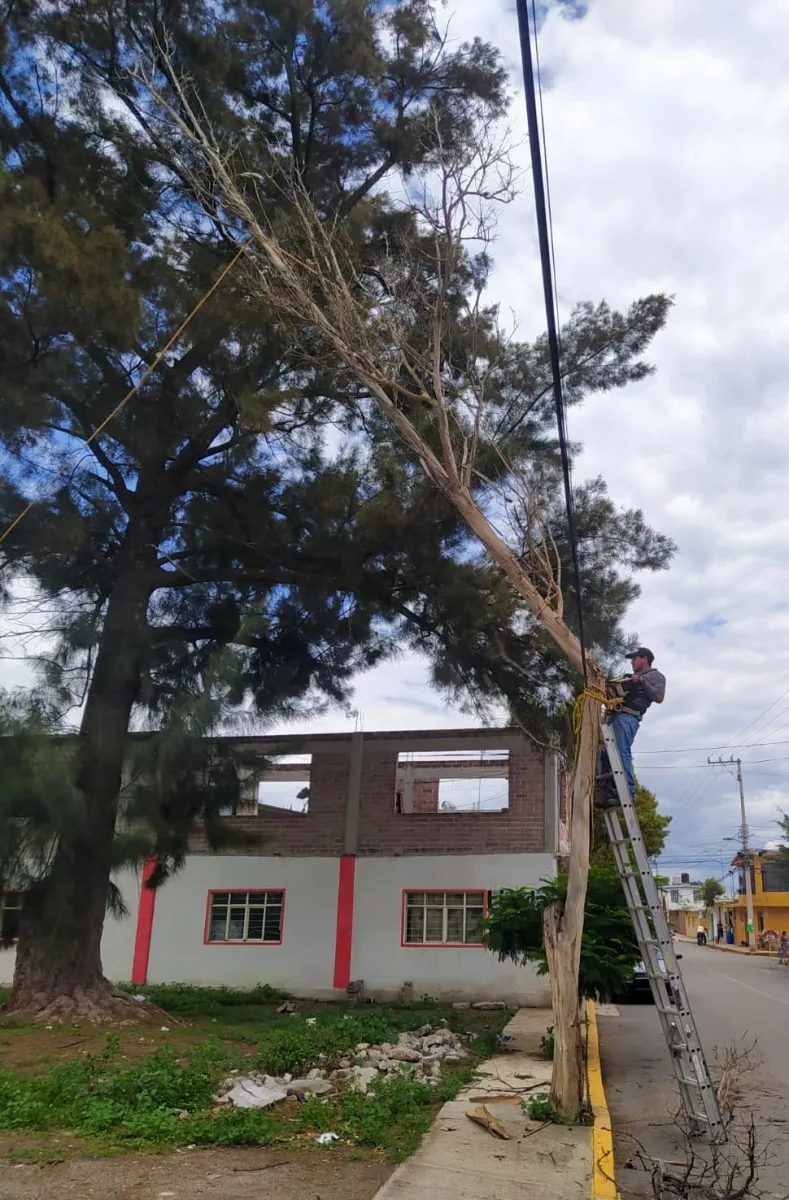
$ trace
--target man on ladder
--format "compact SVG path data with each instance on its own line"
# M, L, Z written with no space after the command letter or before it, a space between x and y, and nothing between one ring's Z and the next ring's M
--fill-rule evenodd
M635 798L635 784L632 756L632 745L643 716L652 703L661 704L665 698L666 682L665 676L653 666L654 656L651 650L640 646L629 655L633 674L610 682L609 690L612 695L621 697L621 705L608 710L607 720L612 726L631 796ZM600 757L595 802L598 808L618 807L620 803L604 750Z

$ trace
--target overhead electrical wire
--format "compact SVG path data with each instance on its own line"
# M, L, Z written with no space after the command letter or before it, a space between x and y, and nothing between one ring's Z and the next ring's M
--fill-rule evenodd
M718 764L705 764L700 765L697 773L688 784L677 800L677 804L691 800L698 801L707 791L716 777L716 773L705 774L705 770ZM754 719L750 722L726 744L718 749L724 750L737 748L737 744L744 735L762 720L789 692L788 687ZM763 732L773 722L768 720L767 724L754 731L754 733ZM738 748L743 749L748 748L743 745Z
M569 445L561 368L561 356L558 326L555 281L555 258L549 207L547 197L549 193L547 159L541 139L541 127L537 106L537 93L532 57L530 21L528 0L516 0L517 9L536 215L547 328L547 336L554 402L556 413L573 577L575 588L579 639L584 680L587 680L587 662L581 592L581 580L573 497ZM534 18L534 35L536 44L537 28L535 11ZM544 144L544 117L543 113L542 134ZM540 87L540 109L542 113L542 96Z

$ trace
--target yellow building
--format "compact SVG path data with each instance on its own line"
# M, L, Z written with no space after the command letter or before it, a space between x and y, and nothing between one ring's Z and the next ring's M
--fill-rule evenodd
M754 929L760 945L769 948L770 942L764 936L767 931L774 930L780 935L783 931L789 932L789 857L778 851L751 851L749 856L751 861L751 883L753 895ZM738 872L738 896L735 902L721 901L721 908L731 915L737 945L748 945L745 875L741 853L731 862Z

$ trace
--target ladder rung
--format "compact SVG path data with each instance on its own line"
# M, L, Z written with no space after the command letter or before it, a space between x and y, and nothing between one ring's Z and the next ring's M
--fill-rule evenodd
M702 1084L694 1078L686 1076L677 1076L679 1082L684 1085L695 1089L703 1094L705 1092L712 1089L712 1084Z

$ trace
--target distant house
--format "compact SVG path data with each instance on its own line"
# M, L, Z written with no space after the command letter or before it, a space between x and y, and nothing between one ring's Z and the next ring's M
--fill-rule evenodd
M706 912L701 884L690 880L690 876L684 873L672 877L669 884L661 888L665 914L669 926L677 933L693 937L696 933L700 920L705 918Z
M753 850L749 854L754 914L754 929L758 944L766 949L775 945L775 939L764 936L770 931L780 934L785 931L789 933L789 861L784 853L773 850ZM726 903L727 918L731 919L736 944L748 945L745 870L742 855L738 854L732 861L731 865L737 868L737 899Z
M500 962L484 949L484 923L490 896L499 888L532 885L557 873L563 812L563 765L557 753L537 747L520 730L505 728L222 739L244 769L244 800L224 817L229 827L253 835L252 843L216 851L197 835L181 873L155 893L143 885L154 864L148 863L140 878L130 872L117 879L131 916L122 922L107 918L102 948L105 971L115 980L245 986L265 982L303 996L332 999L343 995L352 981L363 981L366 994L383 999L426 994L451 1000L497 999L521 1005L549 1003L548 983L531 968ZM0 978L8 982L13 970L13 949L0 952ZM14 897L6 896L9 923L14 920Z

